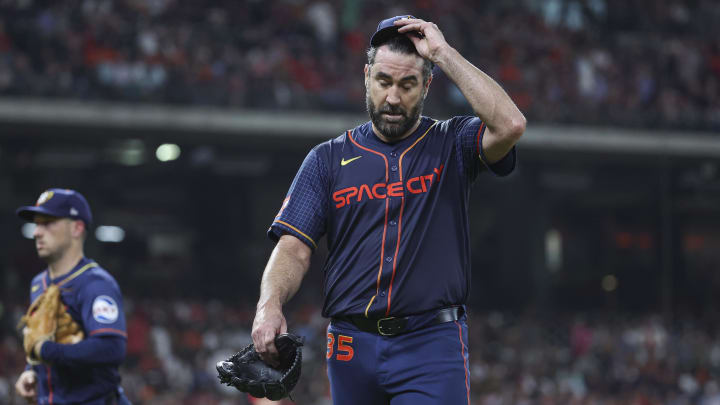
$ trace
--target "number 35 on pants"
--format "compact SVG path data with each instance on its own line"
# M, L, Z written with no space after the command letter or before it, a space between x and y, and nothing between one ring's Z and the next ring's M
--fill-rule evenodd
M329 360L334 354L337 361L350 361L354 355L354 351L351 345L354 337L342 335L337 335L337 347L335 347L336 339L334 333L327 333L327 352L326 356Z

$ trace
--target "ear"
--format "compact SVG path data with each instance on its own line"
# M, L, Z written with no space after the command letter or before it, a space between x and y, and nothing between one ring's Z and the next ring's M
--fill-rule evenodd
M80 220L74 220L72 224L71 230L72 234L73 237L80 238L86 230L86 226L84 222Z
M369 83L369 79L370 67L368 64L365 64L364 69L364 79L365 87L367 88Z

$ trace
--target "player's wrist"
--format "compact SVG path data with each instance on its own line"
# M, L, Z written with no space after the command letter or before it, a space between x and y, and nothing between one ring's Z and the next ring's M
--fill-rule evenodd
M279 298L269 298L259 301L256 308L259 311L263 311L267 312L274 311L281 311L283 306Z
M453 60L459 56L461 56L458 51L448 44L446 44L438 48L433 54L431 60L433 63L443 70L453 62Z

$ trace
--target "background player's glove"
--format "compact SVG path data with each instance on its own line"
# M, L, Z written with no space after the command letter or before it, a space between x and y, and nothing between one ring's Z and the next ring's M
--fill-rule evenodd
M21 318L19 327L23 327L23 345L28 363L35 365L41 363L35 355L34 350L36 344L43 341L55 341L66 344L76 343L83 339L84 335L83 331L66 310L60 299L60 290L58 286L53 284L31 304L26 314Z
M21 318L20 326L26 325L23 329L23 344L28 363L33 364L40 364L34 353L34 347L38 342L50 340L54 340L57 323L57 313L60 302L59 296L60 292L59 287L52 285L33 302L28 309L27 313Z
M247 346L227 360L218 362L216 366L221 383L232 386L257 398L266 397L271 400L276 401L288 396L297 383L301 373L302 352L303 338L293 334L279 334L275 340L275 345L279 353L279 365L276 369L263 362L252 343Z

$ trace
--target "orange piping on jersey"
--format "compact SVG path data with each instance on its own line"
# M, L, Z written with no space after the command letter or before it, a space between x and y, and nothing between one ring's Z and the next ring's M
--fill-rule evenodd
M112 328L101 328L90 332L90 335L94 335L100 333L111 333L118 334L127 338L127 333L121 330L116 329Z
M373 301L379 292L380 281L383 268L384 248L386 237L388 218L389 202L389 198L387 198L385 206L385 216L382 241L381 246L380 263L377 277L376 294L371 299L365 311L366 319L368 316L368 311ZM383 158L385 165L385 182L387 183L389 179L388 161L385 155L377 151L368 148L361 145L354 140L352 136L352 131L348 129L347 135L353 144L362 149L378 155Z
M385 215L383 233L381 249L380 262L379 270L377 275L376 288L376 293L371 299L365 311L366 318L368 318L368 311L373 301L379 292L381 277L383 266L384 250L384 246L386 238L388 218L389 206L389 199L385 199Z
M481 157L481 152L480 154L481 148L480 142L481 138L481 134L482 134L485 127L485 123L483 121L477 133L476 149L478 158L479 157Z
M401 201L400 213L398 221L398 231L396 247L394 256L393 265L393 270L388 290L387 307L386 312L386 316L389 316L391 304L391 299L393 283L396 271L397 258L399 251L401 232L402 221L402 217L404 209L404 197L402 196Z
M385 210L385 214L383 234L382 240L381 253L381 270L382 270L384 254L384 246L386 238L387 228L389 209L389 199L386 199ZM379 291L380 281L381 277L381 273L379 272L378 271L377 281L378 293Z
M47 380L49 393L48 403L51 405L53 404L53 391L51 379L51 367L46 365Z
M368 313L369 309L371 306L376 297L376 295L373 295L373 296L366 307L365 312L364 311L366 318L368 317Z
M392 289L393 283L396 272L397 258L399 253L399 249L401 238L402 219L404 207L404 194L401 198L401 204L400 213L398 221L398 230L396 246L393 262L393 269L389 287L388 290L386 316L390 315ZM417 140L400 155L399 162L399 173L400 183L403 179L402 160L406 153L422 140L437 123L436 120Z
M385 155L377 151L368 148L357 143L352 136L352 131L348 129L347 133L348 137L351 141L353 144L362 149L378 155L384 159L385 165L385 172L386 176L385 179L386 183L387 183L389 179L388 170L388 163L387 159Z
M49 277L49 270L43 275L42 279L43 285L43 291L47 289L47 284L46 279L50 278Z
M290 228L309 240L313 245L317 250L317 245L314 240L304 233L295 227L283 221L277 220L274 221L274 222L282 224Z
M468 380L468 371L467 364L465 360L465 356L464 354L465 350L464 343L462 339L462 329L460 324L457 321L453 322L458 326L459 334L459 338L461 345L461 357L463 361L465 372L465 384L467 395L467 404L470 405L470 390Z

